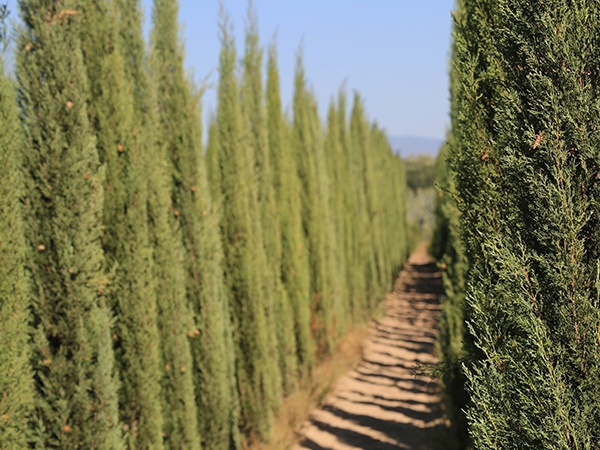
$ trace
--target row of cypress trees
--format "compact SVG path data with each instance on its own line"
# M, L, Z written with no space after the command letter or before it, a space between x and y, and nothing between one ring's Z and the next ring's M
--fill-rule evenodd
M263 86L264 51L259 42L254 10L250 9L240 81L230 24L223 20L217 112L210 122L206 152L203 148L199 92L185 75L183 46L179 37L177 0L155 0L149 51L143 38L140 0L21 0L16 43L16 81L0 76L0 393L0 444L1 448L119 449L239 449L243 439L269 439L273 416L284 396L295 390L352 324L364 319L386 291L407 255L404 212L405 179L401 162L391 151L383 131L368 121L358 94L348 119L345 93L330 106L327 124L322 124L299 57L292 118L282 111L275 47L268 52L267 85Z
M596 1L564 0L551 2L460 0L456 10L452 75L452 129L440 167L441 183L447 189L441 192L439 230L443 232L434 248L442 255L447 287L441 344L446 373L444 382L456 408L463 407L466 413L463 432L468 428L473 448L598 449L600 440L600 340L598 240L599 234L599 106L600 64L597 57L600 28L600 8Z
M453 437L459 448L470 448L470 442L465 412L469 403L469 396L466 390L466 383L464 365L469 359L469 351L470 339L467 331L468 309L465 303L465 293L468 264L461 232L461 216L453 172L449 163L450 156L458 151L458 143L455 136L456 119L458 115L456 89L458 76L454 66L457 50L453 41L450 77L451 119L452 126L447 133L446 140L439 150L435 165L435 184L437 191L435 202L435 222L429 251L438 261L438 265L441 269L444 289L444 295L440 298L441 310L437 348L441 369L439 376L446 412L452 424ZM460 11L457 6L455 16Z

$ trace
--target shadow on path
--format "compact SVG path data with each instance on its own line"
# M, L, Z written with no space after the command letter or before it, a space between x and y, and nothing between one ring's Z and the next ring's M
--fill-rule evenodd
M407 266L400 275L392 292L384 302L387 312L384 318L372 324L372 337L366 344L362 364L339 381L324 404L311 415L300 431L300 444L295 448L312 450L363 449L390 450L394 449L435 450L448 448L448 424L443 418L439 403L439 388L436 382L418 372L419 367L436 362L434 354L440 310L439 298L443 293L441 276L435 263L426 254L424 248L420 248L411 257Z

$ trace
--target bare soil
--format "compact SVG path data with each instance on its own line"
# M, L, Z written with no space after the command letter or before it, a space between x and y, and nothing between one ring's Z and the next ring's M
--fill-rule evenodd
M433 450L451 448L447 421L443 417L440 405L439 388L436 382L418 368L436 362L435 345L440 310L439 299L443 292L441 276L435 264L422 245L417 249L400 275L393 291L384 302L386 316L372 324L372 333L364 348L363 359L358 367L339 380L321 406L312 413L309 419L300 430L300 442L294 450L345 450L365 449L388 450L394 449Z

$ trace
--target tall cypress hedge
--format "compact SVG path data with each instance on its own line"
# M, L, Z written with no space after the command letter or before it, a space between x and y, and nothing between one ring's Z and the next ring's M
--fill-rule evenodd
M278 402L281 389L281 375L277 358L277 337L274 324L273 294L264 274L269 270L263 239L256 173L256 161L254 152L249 140L248 124L244 122L240 101L238 83L235 73L236 50L226 18L222 28L217 118L218 140L217 158L221 189L221 228L225 258L224 268L234 332L237 381L241 407L241 429L247 433L253 432L266 439L271 432L273 410Z
M218 156L219 150L218 130L216 118L211 116L208 122L207 142L204 160L207 171L207 178L213 202L213 209L215 212L220 210L222 191L220 183L220 172Z
M250 6L242 75L238 81L235 46L227 20L223 25L217 112L210 122L204 155L199 91L184 74L177 0L155 0L149 50L143 36L140 0L67 1L21 0L17 46L17 102L10 81L0 76L0 193L0 340L4 350L0 357L0 447L87 449L236 449L270 437L274 414L286 396L308 380L316 364L331 351L354 322L364 320L406 257L402 163L392 153L383 132L368 120L358 96L349 123L344 94L330 107L326 129L319 118L318 107L299 59L292 117L282 110L276 51L269 51L266 87L263 83L263 58L254 10Z
M454 71L456 75L453 127L456 149L451 152L450 163L456 185L463 238L469 264L465 313L475 347L471 349L467 375L472 405L467 412L475 448L597 448L600 386L598 325L598 186L598 64L599 8L595 2L583 1L534 2L478 1L460 1L456 18Z
M164 95L164 67L165 47L177 42L177 29L172 29L173 18L177 16L177 3L167 0L158 0L154 2L150 60L151 76L149 90L153 95L149 108L155 111L151 116L152 138L154 163L150 197L150 221L154 239L156 275L160 281L158 285L159 327L162 337L163 360L165 365L163 384L163 408L170 413L165 416L164 436L166 448L200 449L200 436L193 373L194 362L188 335L195 335L195 323L186 293L185 249L182 240L182 232L177 223L181 213L173 203L172 170L170 166L169 144L161 133L168 109ZM169 65L168 70L174 71L175 67Z
M237 422L237 399L233 369L228 354L232 341L227 299L223 283L222 261L223 256L217 218L214 213L203 157L201 120L198 104L200 99L191 89L190 83L185 77L183 63L183 46L178 37L178 2L171 0L155 1L153 39L153 52L154 74L157 80L159 113L159 145L165 147L170 164L172 207L176 220L176 226L181 232L183 241L187 299L194 316L196 329L190 334L190 343L194 360L194 378L201 438L207 448L228 448L230 440L237 441L237 430L231 426Z
M456 200L456 190L451 172L447 161L451 153L457 149L452 133L448 134L447 140L440 150L436 163L436 179L437 193L435 210L436 218L436 225L429 251L439 260L438 265L441 269L445 295L441 299L441 313L437 346L441 362L441 376L440 380L449 417L453 425L454 433L461 446L466 447L469 441L465 411L468 407L469 397L466 391L466 380L463 364L468 360L469 336L465 318L465 287L468 265L460 229L460 215Z
M453 173L449 163L450 158L459 151L459 146L452 129L447 134L446 141L440 149L435 166L435 183L437 190L435 205L436 222L430 246L430 252L439 261L437 266L441 269L445 295L441 299L441 313L437 346L442 368L440 380L448 413L458 445L465 447L470 446L467 422L465 412L468 406L469 396L466 390L466 379L463 365L468 358L470 341L466 323L465 292L468 263L463 242L461 238L460 213L457 202L457 196ZM457 80L457 71L453 69L450 73L450 88L453 116L454 121L457 117L456 110L457 98L456 94ZM452 45L452 62L456 57L456 46ZM455 13L460 14L460 9Z
M336 277L339 302L344 305L343 312L338 311L338 328L341 335L345 333L352 310L350 302L350 294L346 254L347 224L350 219L347 208L347 186L349 185L347 157L341 142L339 118L335 105L332 101L328 109L327 124L327 130L325 140L325 159L330 188L329 207L332 222L331 226L336 234L336 245L331 248L333 258L332 262L336 268L334 276Z
M142 31L142 14L139 0L117 0L121 18L121 32L125 62L125 71L129 89L134 95L135 120L132 131L136 146L147 161L146 187L148 194L148 224L153 252L154 272L157 300L158 319L157 323L161 340L161 402L164 413L163 442L165 447L198 448L200 444L194 386L191 374L193 363L188 337L196 329L188 306L185 289L185 276L181 237L175 231L175 217L171 202L171 183L166 148L160 144L158 132L158 107L156 85L150 73Z
M316 128L321 126L314 114L311 94L307 88L302 58L300 54L297 62L295 80L294 103L293 142L297 168L301 183L303 227L305 231L309 257L311 296L311 332L317 346L317 355L321 357L331 351L334 337L333 294L331 267L327 264L326 231L326 218L324 209L328 200L323 197L323 186L319 183L324 181L320 176L316 152L321 144L318 140L322 139L322 134Z
M336 166L336 171L340 171L339 182L344 182L342 190L338 195L344 195L344 223L340 222L338 225L341 230L341 242L343 246L346 262L346 275L348 294L348 305L350 317L355 321L359 320L363 315L363 301L366 296L366 290L363 266L364 261L359 253L361 249L358 240L363 217L358 210L360 198L354 164L348 120L347 94L345 90L341 89L338 96L336 113L339 136L339 144L343 152L344 158L341 164L336 160L331 162ZM334 127L330 127L329 133L335 133ZM330 158L334 158L335 152L331 152ZM328 139L334 139L334 137L328 135ZM330 122L334 119L330 118Z
M20 85L19 98L25 140L23 147L26 198L25 203L26 263L32 279L33 343L32 362L35 373L35 402L34 441L37 446L55 448L121 448L121 431L118 422L117 384L114 369L110 314L106 294L110 280L103 266L104 257L101 243L104 169L99 162L95 137L86 115L90 92L82 55L80 37L80 13L73 2L58 3L41 0L20 1L22 25L17 42L17 72Z
M339 252L339 238L336 226L334 212L332 208L333 200L336 194L331 188L330 175L328 171L326 153L326 132L319 117L318 106L314 93L307 90L308 109L314 156L315 160L315 180L321 211L322 240L324 251L324 259L320 262L324 267L323 298L329 296L331 324L327 332L329 351L333 350L334 343L343 335L345 330L346 304L342 267L338 264Z
M33 374L30 364L30 302L31 296L28 279L24 269L25 257L25 241L23 233L22 208L24 189L21 159L21 151L24 144L19 126L14 85L4 74L4 61L0 58L0 142L0 349L0 392L5 393L0 400L0 441L8 448L26 448L30 437L26 431L33 411ZM0 48L3 43L0 31Z
M382 216L381 207L379 203L381 195L376 177L374 137L365 116L363 101L359 95L355 94L353 107L351 115L351 131L353 131L353 143L356 147L357 156L360 161L360 169L362 173L365 203L363 211L365 215L364 219L370 232L365 231L363 238L367 240L368 260L367 273L366 277L370 306L382 296L382 288L388 282L384 267L383 251L381 239L380 220Z
M280 264L281 279L285 287L292 310L291 316L294 321L296 355L301 378L311 372L314 363L314 341L310 332L310 283L307 247L302 225L301 206L301 193L295 157L290 138L289 125L283 115L280 94L280 84L276 50L274 44L269 51L267 78L267 121L269 149L273 175L273 182L279 215L281 247Z
M361 302L360 311L368 310L373 301L379 277L375 252L373 244L373 231L371 227L371 218L368 194L365 188L367 180L365 153L369 148L369 126L364 116L364 112L359 98L355 96L350 118L349 132L350 138L349 150L351 170L351 176L358 181L353 186L354 194L355 236L355 265L360 272L358 275L362 281L362 292L357 300Z
M144 179L148 166L147 155L141 153L134 136L134 100L125 75L125 60L121 52L120 20L118 11L113 1L81 3L83 18L82 37L85 59L91 90L89 116L97 137L99 155L106 168L103 242L108 270L115 269L115 277L109 295L116 321L113 334L117 363L121 375L120 409L129 448L162 448L163 412L161 406L161 385L162 363L160 355L160 338L157 326L156 291L153 270L152 252L147 221L147 191Z
M263 52L259 44L256 14L251 7L248 12L244 61L244 74L242 90L242 108L249 131L249 141L254 153L256 165L257 189L261 223L268 268L266 275L267 289L272 292L279 365L282 378L282 387L285 393L289 393L295 388L298 374L298 362L296 354L296 339L293 316L290 300L282 282L281 269L282 248L281 243L281 227L273 176L273 170L270 154L265 99L262 78Z

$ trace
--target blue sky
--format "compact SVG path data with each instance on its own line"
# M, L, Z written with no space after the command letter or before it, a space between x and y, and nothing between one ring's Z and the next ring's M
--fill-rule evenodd
M302 41L307 77L315 92L323 115L330 100L345 80L348 91L358 90L365 100L368 114L391 135L410 135L443 139L448 123L448 63L450 43L452 0L254 0L262 42L267 46L276 30L281 76L283 102L287 107L291 103L296 52ZM212 86L216 84L219 47L218 32L218 16L219 6L217 0L180 0L180 16L186 53L186 65L198 82L206 78ZM223 0L225 7L233 22L238 50L242 50L247 0ZM203 104L205 117L214 108L216 94L214 87L205 92ZM147 21L151 20L152 0L142 0ZM8 0L14 18L16 0Z

